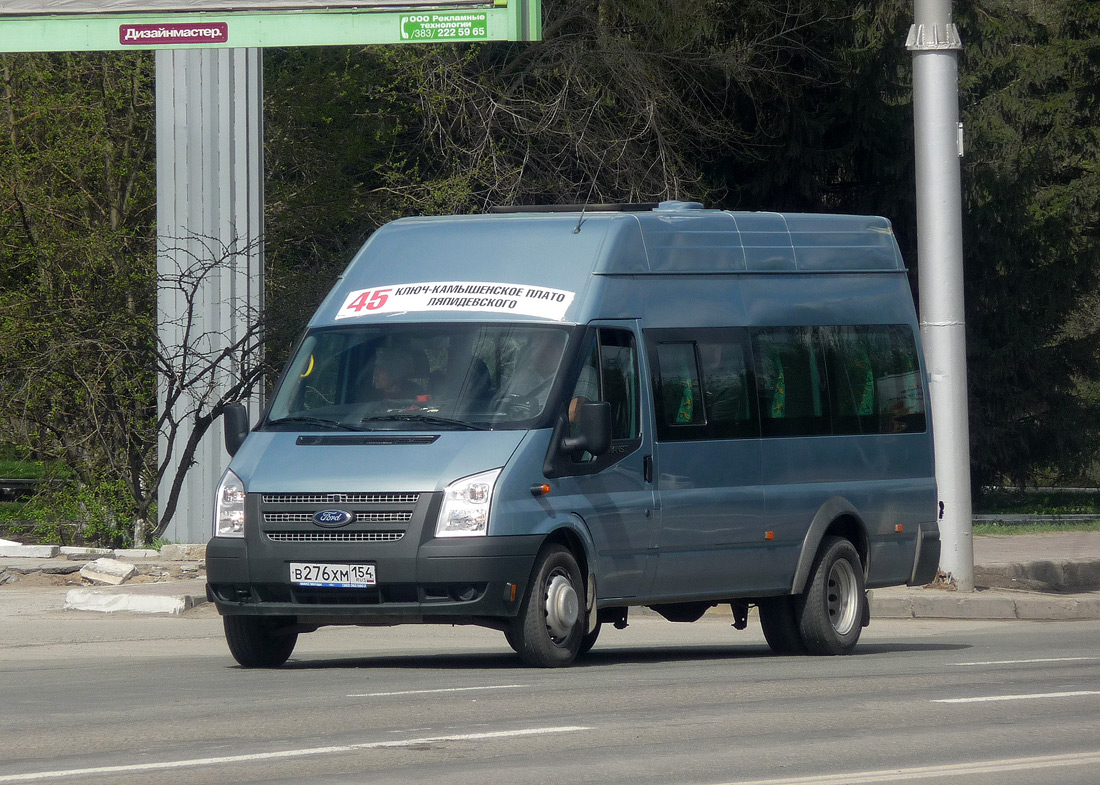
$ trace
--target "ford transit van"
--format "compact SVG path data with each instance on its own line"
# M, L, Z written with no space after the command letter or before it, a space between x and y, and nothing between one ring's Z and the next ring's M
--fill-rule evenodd
M230 651L244 667L277 667L291 655L297 636L325 625L470 624L495 628L530 666L563 666L591 648L604 626L626 627L630 608L649 607L672 622L693 622L715 605L729 605L740 629L755 606L770 648L782 653L841 654L851 652L869 618L867 588L930 582L938 571L939 539L928 394L913 299L889 221L875 217L716 211L692 202L653 205L516 209L492 214L401 219L372 234L316 311L255 428L237 406L226 417L226 445L233 458L218 488L207 558L208 594L222 615Z

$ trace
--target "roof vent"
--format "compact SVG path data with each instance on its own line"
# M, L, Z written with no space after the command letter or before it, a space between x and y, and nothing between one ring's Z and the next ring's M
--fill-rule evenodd
M692 201L684 201L671 200L662 202L654 209L660 211L702 210L705 206L701 203Z

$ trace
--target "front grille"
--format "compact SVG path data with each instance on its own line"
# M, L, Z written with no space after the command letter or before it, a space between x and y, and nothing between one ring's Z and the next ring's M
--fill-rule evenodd
M270 541L284 543L290 542L305 543L345 543L368 542L391 542L400 540L405 535L405 531L274 531L264 533Z
M371 513L357 512L354 519L356 523L408 523L412 518L412 511L403 511L401 512L385 512ZM265 523L314 523L312 513L264 513L263 519Z
M284 494L262 494L262 502L266 504L320 504L324 505L333 504L408 504L413 505L418 502L420 494L416 493L288 493Z
M429 493L400 491L346 492L299 492L261 493L251 496L255 518L259 523L260 534L270 543L285 544L377 544L379 548L402 548L407 546L397 544L410 532L414 533L407 541L417 540L433 496ZM323 519L337 518L333 526L324 526L314 518L321 513L329 513ZM346 516L347 522L337 522Z

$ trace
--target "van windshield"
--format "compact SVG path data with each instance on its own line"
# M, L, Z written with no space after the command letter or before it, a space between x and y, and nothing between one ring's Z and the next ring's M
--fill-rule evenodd
M454 323L398 324L320 328L308 333L291 362L274 399L263 430L354 430L527 428L544 410L569 337L569 328L553 326Z

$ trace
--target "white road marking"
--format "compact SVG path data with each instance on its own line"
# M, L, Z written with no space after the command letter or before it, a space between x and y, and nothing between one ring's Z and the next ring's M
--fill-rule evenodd
M1044 658L1017 660L987 661L985 662L960 662L952 664L960 667L977 666L1008 665L1021 664L1033 664L1100 660L1100 657L1064 657L1062 658Z
M1039 699L1061 698L1100 695L1100 691L1093 691L1074 691L1032 694L1003 695L966 698L956 698L931 700L935 703L956 704L991 702Z
M79 776L153 771L294 758L335 754L374 749L395 748L434 743L483 740L578 732L593 729L585 726L560 726L503 731L447 735L395 741L384 741L322 747L301 748L267 753L258 753L135 764L33 772L18 774L0 775L0 783L34 781Z
M869 785L873 783L892 783L916 780L953 777L971 777L975 775L1046 769L1062 767L1093 765L1100 763L1100 751L1057 755L988 760L979 762L855 772L832 775L821 775L721 783L720 785Z
M350 698L383 697L415 695L424 694L453 693L488 690L517 689L528 688L531 685L514 685L496 685L476 687L456 688L448 688L415 690L392 692L383 692L360 694L351 694L346 697Z

